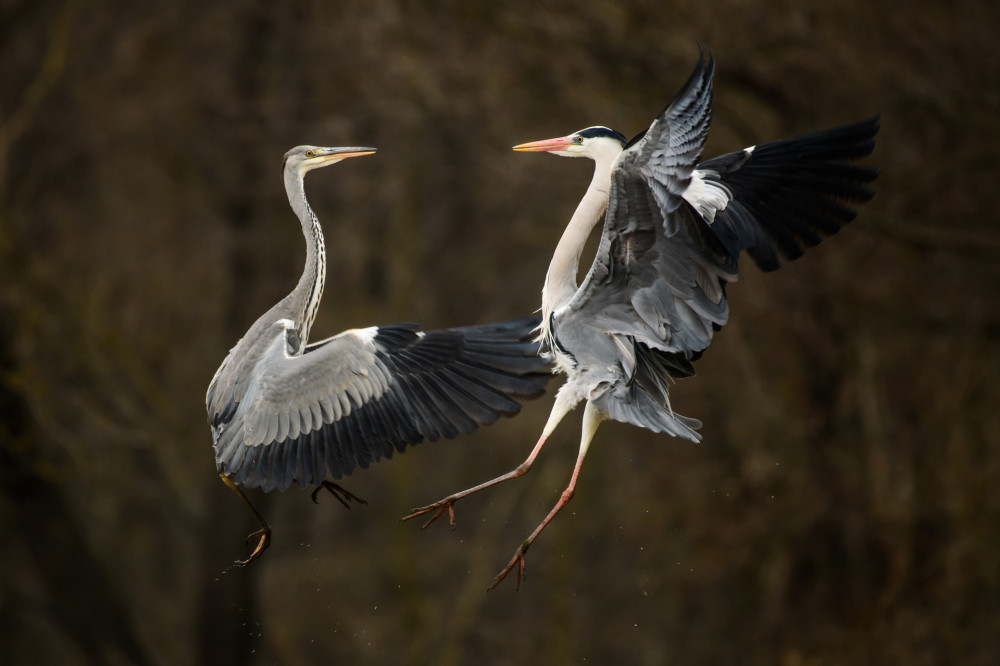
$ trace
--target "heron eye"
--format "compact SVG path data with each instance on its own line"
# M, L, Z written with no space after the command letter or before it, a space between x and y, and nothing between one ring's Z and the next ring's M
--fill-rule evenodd
M315 151L313 150L307 150L305 154L307 158L311 158L315 156Z
M575 136L574 139L574 143L577 144L582 144L583 138L580 136Z

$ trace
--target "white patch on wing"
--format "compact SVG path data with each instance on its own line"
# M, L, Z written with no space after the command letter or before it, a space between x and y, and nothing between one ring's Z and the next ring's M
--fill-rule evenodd
M709 180L705 176L718 176L714 171L704 171L695 169L692 175L689 185L682 194L683 198L689 202L702 217L707 224L712 224L717 212L725 209L733 198L731 192L722 184L714 180Z
M353 329L349 331L367 345L372 346L374 345L374 340L378 332L379 327L375 326L359 329Z

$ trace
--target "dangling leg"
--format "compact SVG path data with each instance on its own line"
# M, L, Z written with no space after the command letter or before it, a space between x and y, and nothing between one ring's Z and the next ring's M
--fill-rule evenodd
M252 533L247 537L246 542L248 543L257 536L259 539L257 545L247 560L237 560L236 563L245 566L254 560L258 558L269 545L270 540L271 528L234 481L229 477L224 474L219 474L222 480L242 501L248 508L253 516L258 522L260 529Z
M424 507L412 509L408 515L403 517L404 521L435 511L434 515L422 525L422 529L427 527L448 510L450 527L455 528L453 504L458 500L505 481L522 476L529 471L534 461L548 438L565 415L576 406L576 402L566 396L566 392L558 392L547 422L540 438L526 460L514 470L476 486L449 496L433 504Z
M525 566L524 555L528 549L546 526L550 523L559 511L568 503L575 493L575 488L582 465L590 444L603 417L592 404L588 401L585 406L580 447L578 455L569 484L562 494L560 499L546 517L519 547L510 562L495 578L488 591L496 587L510 572L516 564L518 568L516 583L517 590L524 577Z
M318 504L317 495L324 488L328 491L342 504L347 508L350 509L348 502L353 500L366 505L366 501L352 494L333 482L324 479L314 490L311 494L312 501Z

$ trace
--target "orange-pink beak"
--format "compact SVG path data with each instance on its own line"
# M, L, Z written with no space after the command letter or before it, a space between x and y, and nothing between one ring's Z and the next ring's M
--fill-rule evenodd
M512 150L524 152L543 152L559 150L563 150L575 143L571 134L567 136L525 143L514 146Z

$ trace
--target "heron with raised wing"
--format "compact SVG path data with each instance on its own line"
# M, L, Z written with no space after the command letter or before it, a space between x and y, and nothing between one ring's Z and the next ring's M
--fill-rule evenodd
M447 511L454 527L454 504L462 498L528 472L549 436L567 413L583 401L582 433L577 458L568 485L550 512L520 546L489 588L491 590L518 566L517 585L523 580L526 551L574 494L584 458L601 421L611 419L698 442L700 422L673 411L667 390L674 380L694 375L693 365L729 318L726 284L736 280L738 258L744 250L765 272L779 268L779 256L791 261L856 217L849 203L869 201L877 171L851 164L872 152L879 125L877 117L856 124L755 146L698 163L710 125L714 60L703 56L679 94L645 131L631 140L606 127L591 127L563 137L517 145L514 150L591 158L596 164L591 182L556 247L543 286L541 335L558 371L566 376L538 442L522 464L504 475L410 512L407 519L432 513L424 528ZM577 283L578 266L588 236L603 217L604 225L595 258L582 284Z
M452 438L520 411L520 401L541 395L549 378L549 362L538 354L540 344L531 338L541 319L534 317L489 324L422 332L416 324L401 324L349 330L317 342L308 342L325 284L326 258L323 232L304 194L304 176L308 171L375 152L375 148L298 146L286 153L282 174L289 202L301 224L307 247L305 269L294 290L259 318L230 352L211 381L206 399L219 475L247 506L260 526L246 541L258 540L245 565L259 557L269 545L271 528L239 487L285 490L294 483L316 486L311 498L324 488L346 506L350 500L362 501L326 477L337 479L423 441Z

